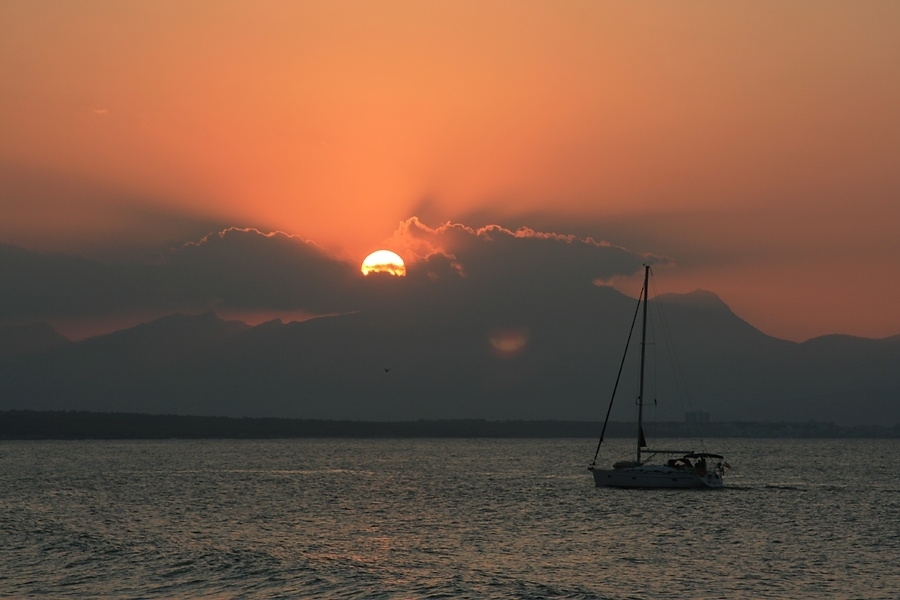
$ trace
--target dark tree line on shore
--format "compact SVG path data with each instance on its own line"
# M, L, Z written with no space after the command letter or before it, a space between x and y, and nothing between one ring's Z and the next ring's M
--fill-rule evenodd
M537 421L517 420L495 421L476 419L396 421L355 421L272 418L249 418L70 411L44 411L13 410L0 412L0 439L12 440L137 439L266 439L289 438L598 438L603 423L584 421ZM734 437L757 438L775 437L796 438L900 438L900 425L889 427L864 426L850 427L811 421L803 423L781 422L736 422L691 424L681 422L645 423L645 432L652 437ZM633 437L633 423L611 422L606 431L606 437Z

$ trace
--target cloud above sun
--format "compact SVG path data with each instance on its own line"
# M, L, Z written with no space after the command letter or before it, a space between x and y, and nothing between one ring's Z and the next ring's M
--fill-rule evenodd
M365 310L385 301L415 303L438 291L455 302L476 305L488 298L527 301L528 293L535 290L587 289L597 281L635 273L647 256L587 238L525 229L514 231L495 225L475 229L459 223L446 223L432 229L414 217L402 222L391 240L408 264L406 278L364 278L359 264L336 257L312 241L280 232L267 233L251 228L229 228L177 246L151 260L108 262L63 254L40 253L9 245L0 245L0 311L8 320L25 321L146 312L159 313L203 310L293 312L323 315Z
M264 233L256 229L231 228L206 236L197 242L188 243L177 250L160 266L163 276L183 300L199 306L206 305L234 308L302 310L317 314L348 311L357 308L353 298L357 271L354 265L333 257L312 241L280 232Z
M393 238L399 246L404 246L414 260L426 263L448 264L461 276L486 282L535 281L558 285L582 285L586 282L605 281L636 272L645 261L666 262L663 257L642 254L588 237L538 231L524 226L514 231L497 225L474 228L458 223L448 222L435 228L429 227L414 217L402 222Z
M330 256L315 244L298 237L280 233L263 233L254 229L230 228L182 245L148 261L106 262L71 255L39 253L8 245L0 245L0 312L10 318L51 320L56 317L97 316L110 313L231 309L246 310L304 310L316 315L357 309L353 296L354 266Z

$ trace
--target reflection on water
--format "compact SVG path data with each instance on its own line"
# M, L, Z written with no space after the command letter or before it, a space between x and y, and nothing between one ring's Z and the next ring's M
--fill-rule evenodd
M0 597L213 598L347 597L594 598L724 597L731 598L891 597L900 586L898 518L900 482L888 469L900 443L886 440L715 440L733 467L725 490L623 490L595 488L586 464L593 455L593 440L287 440L281 441L47 442L0 443ZM610 462L630 452L630 443L613 439L599 460Z

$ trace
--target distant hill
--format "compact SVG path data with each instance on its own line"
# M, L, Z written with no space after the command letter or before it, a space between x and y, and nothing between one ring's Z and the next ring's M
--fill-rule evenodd
M34 323L21 325L0 326L0 357L18 354L24 354L59 348L70 341L56 331L47 323Z
M167 439L384 438L589 438L596 441L603 424L589 421L530 421L516 420L490 421L478 419L396 421L352 421L269 418L238 418L185 415L159 415L73 411L0 411L0 440ZM844 427L818 422L795 423L777 422L737 422L687 425L683 423L657 423L647 428L647 433L658 438L734 437L751 438L900 438L900 427ZM634 423L610 422L606 429L606 438L632 438L634 431Z
M277 320L252 327L212 315L177 315L118 332L73 343L45 331L27 352L23 343L0 357L0 409L61 410L219 416L388 421L451 419L595 421L603 419L636 303L609 287L594 287L584 293L546 289L533 291L539 302L520 303L497 301L478 311L457 309L437 295L422 303L284 324ZM668 335L649 338L650 372L655 374L646 419L677 423L690 411L706 411L714 421L817 421L848 425L900 424L900 337L874 340L831 335L799 344L767 336L739 318L714 293L698 292L682 295L664 295L651 304L653 331L667 330ZM636 382L635 367L627 364L612 418L625 422L633 417ZM670 356L678 358L676 370L663 365Z

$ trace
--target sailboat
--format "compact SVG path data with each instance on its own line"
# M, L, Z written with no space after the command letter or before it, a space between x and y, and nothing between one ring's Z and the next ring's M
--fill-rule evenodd
M598 467L596 463L603 440L625 359L624 355L593 461L587 469L592 472L596 487L681 489L685 488L721 488L724 484L724 473L728 466L721 455L703 452L649 448L645 439L642 426L644 399L645 361L646 357L648 290L650 266L644 265L644 281L626 348L626 355L637 316L637 309L643 309L641 340L639 391L637 401L636 453L633 460L622 460L615 463L608 469Z

